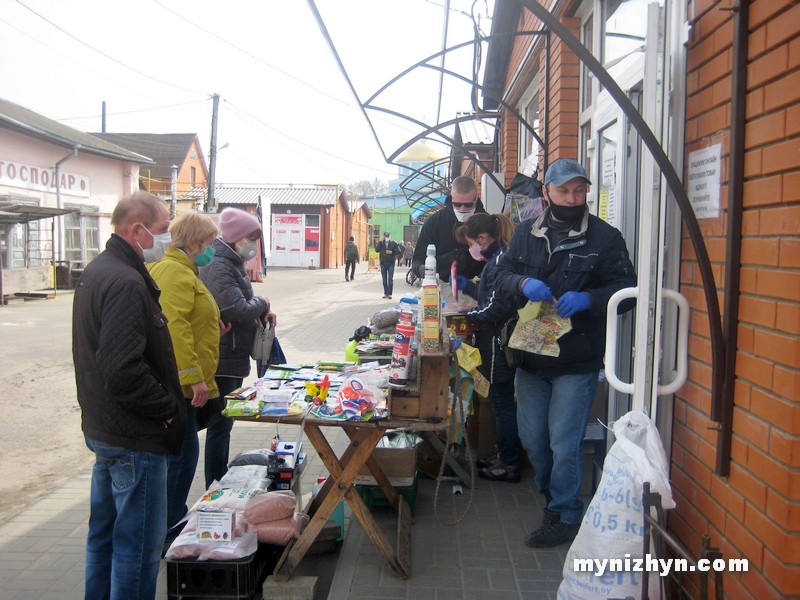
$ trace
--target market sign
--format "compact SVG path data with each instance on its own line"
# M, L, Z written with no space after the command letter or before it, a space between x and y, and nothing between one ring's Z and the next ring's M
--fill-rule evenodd
M721 147L720 143L688 153L688 194L697 219L719 217L720 211Z
M291 215L273 214L273 225L303 225L303 215Z
M23 189L50 192L56 192L56 174L54 168L29 165L0 159L0 184ZM90 197L90 177L61 171L60 176L60 186L61 192L73 196Z

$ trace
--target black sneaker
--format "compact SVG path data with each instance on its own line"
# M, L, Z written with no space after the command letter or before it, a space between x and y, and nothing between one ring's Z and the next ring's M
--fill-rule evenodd
M539 548L554 547L572 541L576 536L580 528L580 523L566 523L559 520L549 522L545 521L542 527L528 535L524 542L527 547Z
M499 456L495 454L485 459L478 459L475 464L478 469L483 469L496 466L498 464L500 464Z
M503 481L511 483L516 483L520 482L520 471L517 465L505 465L501 463L485 468L479 469L478 474L480 478L493 481Z

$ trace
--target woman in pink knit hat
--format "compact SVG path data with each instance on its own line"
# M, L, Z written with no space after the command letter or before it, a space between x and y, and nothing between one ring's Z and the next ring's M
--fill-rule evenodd
M220 340L220 357L215 379L222 397L241 386L251 369L250 355L257 329L256 320L268 321L274 326L277 317L270 310L270 302L265 298L254 294L252 285L246 273L244 263L258 254L258 242L262 235L261 224L257 218L243 210L232 208L227 208L220 213L219 226L221 234L214 242L215 253L211 263L200 271L200 278L215 298L220 310L220 320L232 327ZM217 421L209 424L206 436L205 455L205 483L207 488L226 473L229 454L230 433L233 425L233 419L222 415Z

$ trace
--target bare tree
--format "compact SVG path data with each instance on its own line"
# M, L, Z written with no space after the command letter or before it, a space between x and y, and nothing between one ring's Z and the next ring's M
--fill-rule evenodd
M387 188L387 183L377 179L373 180L362 180L346 186L347 191L359 198L371 197L378 193L380 193Z

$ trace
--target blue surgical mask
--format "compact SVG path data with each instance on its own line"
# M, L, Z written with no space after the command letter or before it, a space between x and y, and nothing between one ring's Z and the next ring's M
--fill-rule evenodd
M148 228L143 225L141 226L152 236L153 242L152 247L148 249L144 248L139 244L140 249L142 250L144 262L156 262L163 258L167 248L171 242L171 234L168 232L154 235Z
M209 264L212 260L215 254L215 248L208 246L210 247L205 248L203 252L197 255L194 260L196 266L203 267Z

